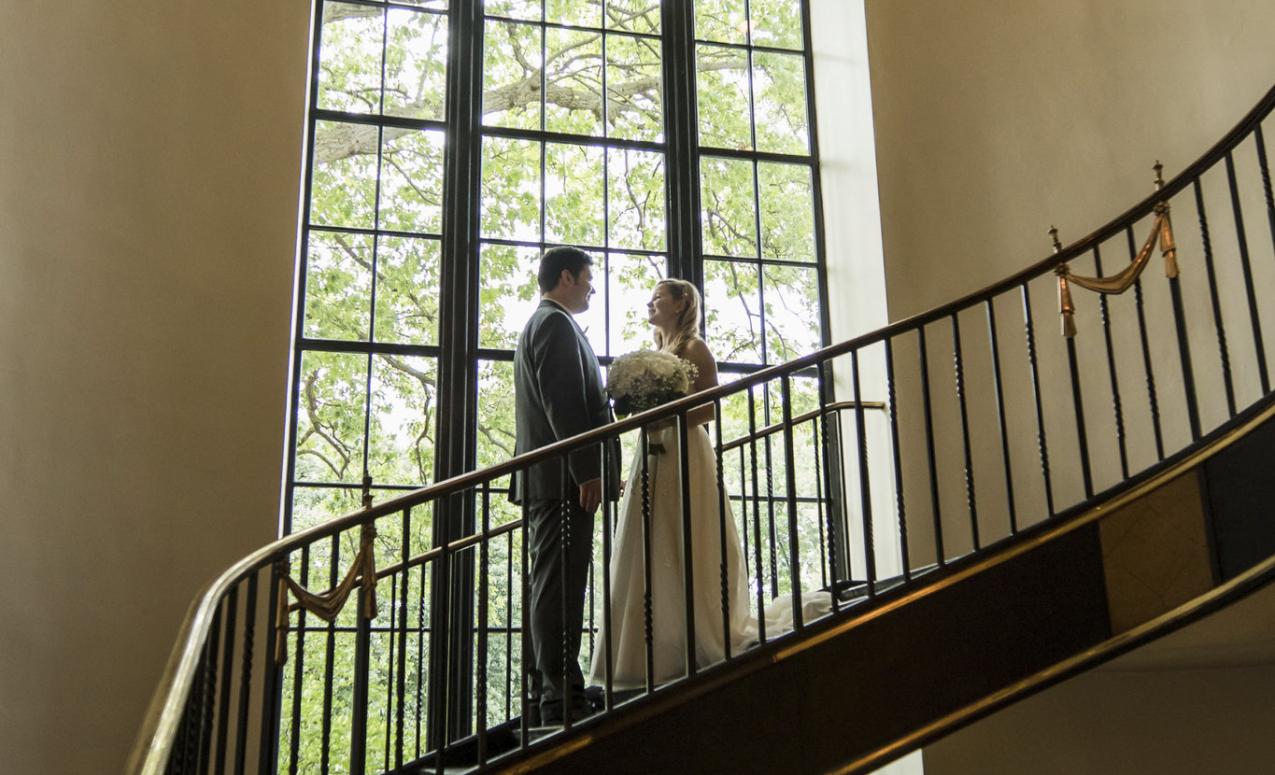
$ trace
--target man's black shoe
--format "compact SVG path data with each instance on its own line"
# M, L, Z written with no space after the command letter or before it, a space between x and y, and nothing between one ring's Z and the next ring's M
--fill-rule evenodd
M544 705L540 706L540 726L558 726L564 723L562 703ZM573 724L593 715L596 711L592 708L584 704L575 704L570 710L570 717Z

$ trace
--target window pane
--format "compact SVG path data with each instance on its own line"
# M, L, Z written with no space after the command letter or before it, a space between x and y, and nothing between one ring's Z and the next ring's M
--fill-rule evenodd
M525 321L539 301L537 282L540 250L536 248L486 244L481 247L479 292L480 298L479 321L479 347L512 350L516 346L517 338Z
M608 256L608 284L609 354L613 356L645 348L653 348L650 325L647 321L647 304L657 282L667 276L667 259L661 255L641 255L613 253Z
M764 290L767 342L767 362L780 363L817 350L821 345L821 326L817 271L813 268L769 265L764 268Z
M761 151L800 154L808 153L808 131L806 103L804 60L802 56L757 51L753 57L754 88L756 108L757 147Z
M705 313L708 342L718 361L752 363L762 363L760 320L761 304L759 287L760 275L758 266L738 262L706 261L704 263L704 293Z
M590 246L603 245L604 196L603 149L599 147L550 143L546 147L545 211L545 241Z
M814 263L816 259L813 204L810 168L802 165L780 164L761 162L758 166L761 217L762 257L767 258Z
M437 392L437 372L435 360L431 358L400 356L382 353L374 356L368 471L376 484L423 485L432 481L435 436L435 412Z
M666 242L666 202L664 154L624 149L610 149L608 153L608 167L609 245L613 247L664 250Z
M305 304L305 336L311 338L366 341L368 313L371 301L372 237L365 235L312 231L309 236Z
M367 356L360 354L313 352L305 352L302 357L301 380L299 385L296 464L296 479L300 481L360 483L363 472L363 458Z
M548 29L546 33L546 129L550 131L594 136L602 134L601 110L602 106L602 46L600 33L583 31Z
M438 343L438 312L440 245L437 240L381 236L378 247L375 341L432 345Z
M482 160L482 236L535 241L540 240L540 146L538 142L489 137L483 139Z
M701 226L703 230L703 250L706 255L756 257L757 253L752 162L704 156L701 161Z
M448 33L447 16L392 8L388 13L388 33L386 57L386 75L384 112L389 115L405 116L421 119L443 119L446 88L446 70Z
M717 46L699 45L697 49L697 101L699 121L699 143L704 146L734 149L752 149L748 75L746 54L741 50Z
M610 34L607 38L607 115L609 136L622 138L658 142L663 141L663 120L661 82L662 64L659 40Z
M371 228L373 224L374 204L376 185L376 154L379 132L377 127L335 122L317 121L315 131L314 163L310 223L322 225Z
M415 131L386 128L382 163L380 217L381 228L392 230L428 233L440 233L441 223L444 136L442 131Z
M601 26L602 18L602 0L546 0L545 21L553 23L597 28Z
M352 4L335 2L325 4L320 52L320 66L318 108L360 113L375 113L379 111L381 91L381 67L384 9Z
M531 20L541 20L542 0L484 0L484 13L488 15Z
M803 30L801 6L801 0L751 0L749 9L752 23L752 41L754 45L786 48L798 50L803 49Z
M361 507L361 492L354 488L312 487L298 487L294 490L292 517L292 532L297 532L326 522L334 518L358 511ZM316 562L315 551L311 551L310 588L324 588L329 577L328 552L324 551L322 562ZM300 579L300 562L294 562L296 578ZM328 540L315 545L316 551L320 545L325 548L331 545ZM300 559L300 552L293 556L294 561Z
M660 34L661 3L657 0L606 0L606 28L648 34Z
M513 377L513 363L502 361L480 361L478 365L478 415L477 460L479 468L500 463L514 457L515 441L514 404L511 398L514 394ZM507 480L501 480L496 486L507 486ZM504 500L505 496L501 494L492 498Z
M746 0L695 0L695 33L697 39L742 44L747 42Z
M529 129L541 129L541 28L535 25L485 22L483 121L485 125Z
M606 254L593 252L592 283L595 292L590 299L587 311L574 316L574 320L584 333L595 354L604 354L606 345L606 308L605 299L606 277Z

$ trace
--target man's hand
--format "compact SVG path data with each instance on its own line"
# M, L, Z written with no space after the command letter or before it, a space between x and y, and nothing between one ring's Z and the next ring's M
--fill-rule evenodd
M596 511L602 500L602 483L601 478L595 478L584 483L579 486L579 501L580 505L585 512L592 514Z

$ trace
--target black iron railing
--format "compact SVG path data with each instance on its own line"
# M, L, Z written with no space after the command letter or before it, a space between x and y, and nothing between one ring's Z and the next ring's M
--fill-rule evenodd
M528 554L523 517L505 504L505 480L514 471L636 433L642 451L653 423L674 421L676 441L666 454L679 455L700 427L688 425L688 411L711 403L715 480L718 514L693 514L686 455L680 455L682 553L691 555L692 519L713 519L723 557L730 519L736 520L747 568L751 612L757 616L769 598L790 594L799 602L818 587L832 592L829 620L869 611L887 596L1002 545L1044 520L1066 517L1164 466L1271 391L1262 328L1275 312L1275 205L1262 126L1275 104L1274 89L1223 140L1174 179L1158 182L1153 194L1097 231L1009 278L929 312L486 469L465 474L282 539L240 561L218 579L193 607L142 733L132 768L141 772L349 771L486 766L558 738L533 724L527 670ZM617 505L603 503L595 545L581 657L602 648L605 666L593 724L623 704L645 702L704 671L726 671L749 654L727 651L721 664L701 664L695 640L717 626L692 615L695 588L720 589L722 628L729 627L731 599L725 563L711 579L682 574L684 676L657 686L651 628L652 515L645 479L651 456L640 454L634 478L644 530L645 686L618 692L611 681L612 558ZM290 576L299 588L339 589L359 602L341 607L332 595L300 606L284 580ZM465 528L441 544L422 538L421 525L440 518ZM756 649L775 639L800 639L810 626L797 604L791 633L758 632ZM1054 334L1040 294L1057 290L1064 336ZM818 381L811 408L798 406L793 384L807 375ZM1199 232L1174 234L1169 212L1195 211ZM1165 273L1138 278L1156 245L1165 259ZM743 414L746 433L724 442L723 425ZM1127 251L1132 268L1108 278L1112 255ZM1232 228L1218 228L1205 211L1221 202ZM1072 284L1104 294L1072 300ZM1072 266L1091 260L1096 276L1082 277ZM1133 299L1117 304L1106 296L1130 289ZM1137 249L1137 234L1148 227L1155 238Z

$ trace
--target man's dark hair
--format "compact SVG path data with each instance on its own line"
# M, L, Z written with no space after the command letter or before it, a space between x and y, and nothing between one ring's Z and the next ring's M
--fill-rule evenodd
M577 278L584 267L593 265L592 259L589 254L578 248L566 246L558 246L545 251L541 259L538 274L538 284L541 292L546 293L555 289L559 283L562 271L566 270L570 272L573 278Z

